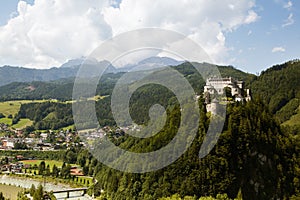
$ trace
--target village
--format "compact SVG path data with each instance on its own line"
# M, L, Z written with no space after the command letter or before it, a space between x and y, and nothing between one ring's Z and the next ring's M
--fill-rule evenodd
M0 132L2 136L0 138L0 151L11 152L20 152L20 155L8 156L0 156L0 173L5 174L32 175L40 175L40 165L43 160L36 161L35 155L25 156L22 152L30 151L31 152L39 152L44 151L45 153L50 152L56 152L67 151L73 148L85 148L88 142L99 140L106 136L117 138L125 135L125 132L130 128L113 128L106 126L97 130L85 132L80 135L77 131L71 130L50 130L43 132L34 131L29 133L24 130L13 130L7 125L2 123L0 126ZM83 168L77 165L70 165L68 169L64 170L63 168L67 166L60 162L57 167L59 172L68 171L67 176L71 177L84 176L89 172L83 172ZM54 167L52 163L51 169L48 170L47 175L52 175ZM46 165L45 170L46 172Z
M74 145L76 142L80 142L76 139L77 135L76 131L69 130L64 131L62 130L58 131L54 131L50 130L45 132L29 132L29 133L24 130L20 129L12 129L7 125L2 123L0 126L0 132L2 133L0 139L0 150L23 150L27 149L36 150L49 150L66 149L70 146Z

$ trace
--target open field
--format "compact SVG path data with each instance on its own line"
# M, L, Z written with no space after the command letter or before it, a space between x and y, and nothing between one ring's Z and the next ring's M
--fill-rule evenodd
M51 171L54 165L55 165L60 168L61 166L62 168L63 163L62 161L50 160L44 160L47 167L47 164L48 166L49 164ZM43 160L22 160L24 161L20 161L24 164L28 164L32 165L32 166L36 164L38 167ZM78 165L72 164L70 165L72 166L76 166Z
M63 164L64 163L60 161L50 160L44 160L47 167L47 165L49 165L51 170L52 170L53 166L56 165L57 167L61 167ZM32 165L32 166L36 164L38 167L43 160L23 160L25 161L20 161L24 164L28 164Z
M11 200L17 200L17 196L18 192L22 191L23 190L22 188L10 185L6 185L0 184L0 192L2 192L3 193L5 198L9 198Z
M2 123L10 125L12 124L12 119L8 118L1 118L0 121L0 123Z
M12 115L13 116L18 113L19 110L21 105L21 102L13 101L9 101L5 102L1 102L0 105L0 112L2 113L7 117L8 115Z
M10 101L0 102L0 113L3 113L6 117L11 114L13 116L18 113L19 110L22 104L32 103L37 102L44 102L48 100L17 100L15 101Z
M10 127L12 124L12 119L7 117L10 115L13 117L14 116L18 113L22 104L35 103L40 103L48 101L50 101L51 100L17 100L15 101L10 101L0 102L0 113L4 114L6 118L2 118L0 119L0 123L4 123L9 125ZM20 121L16 124L12 126L13 128L18 129L22 129L33 124L33 123L31 120L27 119L20 119ZM56 100L52 100L51 101L55 101Z
M33 120L32 122L30 119L24 118L26 119L20 119L20 120L16 125L15 123L12 127L15 129L22 129L33 124ZM8 124L10 127L12 124L12 119L8 118L1 118L0 121L0 123Z
M12 126L13 128L18 129L22 129L28 126L31 126L33 123L34 122L29 119L20 119L20 121L16 124Z

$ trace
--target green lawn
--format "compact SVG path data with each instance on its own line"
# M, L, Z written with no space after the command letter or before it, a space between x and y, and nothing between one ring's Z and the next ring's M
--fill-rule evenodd
M33 123L34 122L29 119L20 119L20 120L16 125L15 123L12 127L15 129L22 129L33 124ZM0 121L0 123L8 124L10 127L12 124L12 119L6 118L1 118Z
M0 121L0 123L2 123L10 125L12 124L12 119L6 118L1 118Z
M44 160L47 167L47 165L49 165L51 170L52 170L53 166L56 165L58 167L62 167L63 163L62 161L50 160ZM43 160L23 160L25 161L20 161L24 164L31 164L32 166L36 164L38 167L39 165ZM75 164L71 164L71 166L78 166Z
M88 187L92 185L93 183L93 178L88 176L80 176L76 177L74 181L77 182L77 183Z
M10 114L14 116L16 114L17 114L21 106L21 104L24 104L36 102L44 102L48 100L15 100L17 101L12 101L0 102L0 113L2 113L6 116L10 115Z
M22 129L28 126L31 126L33 123L34 122L29 119L20 119L20 121L16 124L12 126L13 128L18 129Z
M15 100L17 101L12 101L0 102L0 113L4 114L6 117L0 119L0 123L4 123L10 125L12 125L12 119L8 118L6 118L10 115L15 116L19 111L22 104L35 103L39 103L48 101L50 100ZM24 128L27 126L33 125L32 124L33 122L28 119L21 119L18 124L13 125L13 128Z
M18 192L24 191L23 190L23 189L19 187L8 185L4 185L0 184L0 192L2 192L5 198L9 198L11 200L17 200L17 196Z
M6 117L11 114L13 116L18 113L19 109L20 109L21 103L19 102L8 101L6 102L1 102L0 105L0 113L3 113Z
M46 167L49 164L51 170L55 164L58 167L60 167L64 164L62 163L64 162L52 160L45 160ZM31 164L32 166L36 164L38 167L43 160L23 160L25 161L20 161L24 164Z

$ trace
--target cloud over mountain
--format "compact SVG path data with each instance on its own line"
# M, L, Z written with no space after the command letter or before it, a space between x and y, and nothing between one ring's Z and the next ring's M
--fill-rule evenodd
M215 62L222 62L226 56L227 49L226 44L226 33L234 30L244 24L248 24L256 21L259 17L253 9L256 1L240 0L208 1L204 0L189 0L185 1L179 0L170 1L132 0L122 0L118 6L114 2L107 0L91 0L83 1L61 0L43 1L45 0L35 0L33 6L21 0L18 5L18 13L5 25L0 28L0 65L8 64L42 68L57 66L69 59L88 55L94 49L103 41L120 33L140 28L149 27L157 27L177 31L189 37L199 43L207 52Z

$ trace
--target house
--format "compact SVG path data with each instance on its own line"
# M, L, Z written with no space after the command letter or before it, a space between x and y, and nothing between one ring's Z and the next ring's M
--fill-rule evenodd
M23 130L21 129L16 129L15 132L19 138L20 137L23 135Z
M13 149L14 147L14 141L9 139L3 139L2 142L2 146L6 149Z
M46 140L48 136L48 134L46 133L41 133L40 135L42 139L42 140Z
M21 155L17 155L16 158L18 160L24 160L24 157Z
M82 169L75 167L71 167L70 172L71 175L79 176L83 176L84 175Z
M1 170L2 172L9 171L10 171L11 168L10 165L6 164L8 165L3 165L1 166Z

